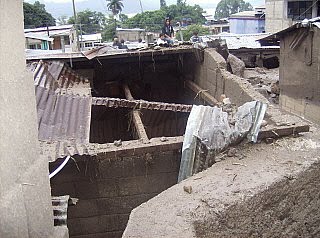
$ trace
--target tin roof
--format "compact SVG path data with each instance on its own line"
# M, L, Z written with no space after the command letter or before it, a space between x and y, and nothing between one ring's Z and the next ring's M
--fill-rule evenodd
M287 33L297 30L295 29L306 28L306 29L312 27L320 28L320 17L315 17L317 18L310 19L306 19L301 22L297 22L297 23L289 27L278 32L260 39L259 40L263 45L278 44L279 44L280 38L287 34Z
M222 33L217 35L202 36L201 38L202 38L204 42L213 40L218 39L225 40L228 47L228 49L234 50L237 49L245 48L250 49L254 49L267 48L262 46L258 40L262 38L271 35L267 33L247 34L238 34L226 33Z

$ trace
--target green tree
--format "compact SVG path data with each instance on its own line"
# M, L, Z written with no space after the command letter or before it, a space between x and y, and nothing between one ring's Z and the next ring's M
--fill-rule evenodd
M202 24L206 21L203 15L203 9L198 5L191 6L184 4L178 5L171 5L166 7L162 7L160 10L152 11L148 11L138 14L124 22L124 26L128 28L134 28L136 27L143 28L149 31L159 31L163 27L165 18L169 16L172 20L172 23L179 22L183 20L183 18L187 19L191 19L191 23L196 24Z
M124 6L122 2L122 0L105 0L108 2L107 5L108 10L112 12L114 19L114 25L115 31L117 26L116 19L116 15L118 15L122 10Z
M183 38L186 42L187 41L190 39L194 32L197 32L199 36L203 35L207 35L209 34L209 30L208 28L201 25L195 24L191 24L193 25L189 25L186 29L182 30ZM180 34L176 34L178 40L182 40L180 38Z
M88 9L77 13L77 20L78 28L79 30L81 26L82 33L85 34L91 34L99 32L101 32L106 22L106 18L104 14L100 12L92 11ZM68 23L71 24L75 24L74 18L73 16L69 18Z
M58 17L56 22L57 22L58 25L64 25L68 24L68 16L64 15L63 15L59 17Z
M160 0L160 8L166 7L166 1L164 0Z
M24 24L25 28L33 28L49 26L53 26L56 24L55 20L51 14L46 11L45 6L46 5L42 4L38 1L37 1L33 4L23 2L24 20Z
M106 19L106 23L103 30L102 35L103 42L104 41L108 41L113 40L113 39L116 34L116 30L114 26L114 17L110 15L109 18Z
M215 12L215 19L227 18L228 17L232 14L237 13L243 11L253 10L252 6L250 3L246 2L243 0L221 0L218 4L216 9Z

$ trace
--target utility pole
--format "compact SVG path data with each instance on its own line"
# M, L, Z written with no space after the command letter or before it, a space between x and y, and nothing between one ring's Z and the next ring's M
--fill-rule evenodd
M143 8L141 0L139 0L141 11L142 14L143 12Z
M77 23L77 16L75 6L75 2L76 1L72 0L73 6L73 10L75 23L74 27L75 25L75 29L77 38L77 50L80 51L80 46L78 30Z

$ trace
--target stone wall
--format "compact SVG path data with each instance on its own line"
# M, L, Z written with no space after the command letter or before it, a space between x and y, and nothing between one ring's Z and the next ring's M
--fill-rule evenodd
M319 44L320 36L320 31L317 27L313 27L314 32L309 32L307 36L303 40L295 49L291 49L289 46L298 31L302 31L305 29L299 29L287 34L281 41L280 64L280 88L281 92L280 99L280 104L282 108L290 112L304 117L313 121L313 122L320 123L320 74L319 63L320 48Z
M101 237L106 238L110 237L115 238L121 236L126 226L131 210L173 185L177 183L178 172L180 164L180 151L155 152L150 154L123 157L109 158L102 154L95 157L76 157L76 163L70 160L66 167L55 177L51 180L52 192L55 195L62 195L69 194L73 197L80 198L76 206L69 207L68 212L68 224L70 236L80 238L89 237L94 238ZM62 162L57 162L51 165L52 169Z

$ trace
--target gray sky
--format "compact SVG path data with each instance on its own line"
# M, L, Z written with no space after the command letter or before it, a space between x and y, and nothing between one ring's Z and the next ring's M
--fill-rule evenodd
M38 0L45 4L48 12L49 12L56 18L62 15L72 16L72 0ZM106 5L106 0L75 0L76 6L77 11L82 11L86 9L89 9L94 11L107 12ZM197 4L207 11L208 14L214 14L214 10L217 4L221 0L186 0L187 4L192 5ZM123 13L131 15L133 13L140 13L140 7L139 0L123 0L124 6ZM159 9L160 0L142 0L143 10L154 10ZM247 0L254 6L260 5L264 4L264 0ZM166 0L167 5L175 4L177 0ZM25 0L25 1L33 3L36 0Z

